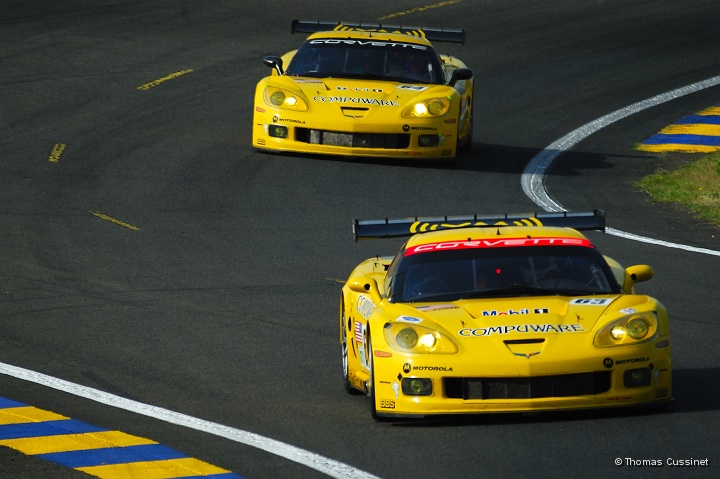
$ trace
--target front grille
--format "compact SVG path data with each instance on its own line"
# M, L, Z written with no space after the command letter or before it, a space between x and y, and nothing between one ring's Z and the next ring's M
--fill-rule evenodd
M346 133L304 128L295 128L295 140L311 144L316 144L349 147L361 148L407 149L410 142L410 134L404 134L362 133Z
M610 389L611 371L600 372L521 378L443 378L445 395L450 398L469 399L524 399L577 396L594 395L606 392Z

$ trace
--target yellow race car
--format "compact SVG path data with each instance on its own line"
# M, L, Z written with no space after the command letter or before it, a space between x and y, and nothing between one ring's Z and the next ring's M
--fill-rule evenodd
M290 32L312 33L300 47L281 56L266 56L263 62L273 70L258 83L255 91L252 136L252 146L264 151L405 159L455 160L459 147L471 145L473 129L473 73L460 59L434 51L431 41L464 43L464 30L306 21L294 20Z
M411 236L395 256L368 258L355 268L343 286L340 299L340 338L345 390L369 395L372 417L418 417L441 414L542 411L658 404L672 400L671 357L668 316L662 304L652 297L636 293L635 284L652 278L651 266L637 265L626 268L600 253L580 230L604 230L605 218L603 211L535 214L369 220L354 222L355 239Z

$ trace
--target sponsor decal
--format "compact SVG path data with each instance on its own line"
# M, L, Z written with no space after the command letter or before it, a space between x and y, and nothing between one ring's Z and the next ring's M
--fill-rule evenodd
M383 90L379 88L348 87L342 86L337 86L336 88L337 90L346 91L362 91L366 92L383 93Z
M530 311L526 308L516 310L510 309L506 311L498 311L494 310L486 311L482 311L482 316L492 316L515 315L527 315Z
M395 401L390 399L384 399L380 400L380 407L386 409L394 409L395 407Z
M504 335L512 333L534 334L539 333L555 333L555 334L584 332L586 331L581 324L571 324L567 325L557 324L526 324L524 325L493 326L482 328L464 328L458 331L458 335L466 337L478 337L496 335Z
M399 397L400 384L396 381L392 383L392 388L395 395L396 401Z
M375 304L368 297L363 295L359 295L357 301L356 306L356 310L363 318L368 319L373 312L375 308Z
M415 324L422 322L422 319L416 318L409 316L400 316L394 321Z
M534 308L533 310L533 314L549 314L549 309L547 308Z
M410 130L413 131L437 131L437 129L432 127L410 127Z
M619 312L623 314L631 314L638 313L636 312L638 311L633 308L626 308L619 311Z
M417 91L422 91L427 89L428 88L424 86L412 85L400 85L396 88L401 89Z
M301 120L292 119L286 118L280 118L277 115L273 116L272 121L274 123L281 123L285 122L288 123L305 124L305 121Z
M397 47L412 50L428 50L428 46L422 45L412 44L395 42L391 42L354 39L316 39L309 42L311 44L325 44L336 45L340 44L347 45L370 46L375 47Z
M348 103L378 106L399 106L399 102L395 100L386 100L371 98L354 97L336 96L326 96L318 95L313 97L314 101L326 103Z
M448 310L453 309L458 309L458 306L457 306L453 304L442 304L438 305L418 306L416 309L420 311L426 312L433 311Z
M453 367L433 366L426 366L414 365L414 366L409 363L405 363L403 366L403 371L406 375L412 371L431 371L448 372L453 371Z
M615 365L631 364L645 362L647 362L651 359L648 357L636 357L636 358L617 360L615 361Z
M614 299L604 298L575 298L570 301L569 304L581 305L600 306L606 305L611 303Z
M616 360L609 358L605 358L603 361L603 366L609 369L616 365L632 364L636 363L647 362L651 359L648 357L636 357L636 358Z
M407 248L405 252L405 256L420 253L450 250L484 248L538 246L578 246L593 247L591 243L586 239L574 238L550 237L542 237L526 238L510 238L478 240L456 241L430 243ZM458 225L440 225L443 227L467 227L473 225L469 222Z

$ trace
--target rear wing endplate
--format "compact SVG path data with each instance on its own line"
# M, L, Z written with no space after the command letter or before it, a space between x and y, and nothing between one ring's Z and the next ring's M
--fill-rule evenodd
M313 33L327 31L334 31L343 32L354 31L388 33L399 33L421 38L425 38L432 42L436 42L465 43L465 31L461 29L438 28L414 26L390 25L386 25L370 23L359 23L320 21L297 20L292 20L291 33Z
M415 217L396 219L362 220L354 219L353 224L353 232L355 240L389 238L408 236L415 234L447 229L474 227L519 226L539 226L566 227L578 230L594 230L605 231L605 213L601 209L588 212L558 212L515 214L429 217Z

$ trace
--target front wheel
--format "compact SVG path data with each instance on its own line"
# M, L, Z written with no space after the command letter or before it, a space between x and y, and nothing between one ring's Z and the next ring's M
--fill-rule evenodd
M341 299L341 319L340 323L341 335L341 351L342 357L343 379L344 387L347 393L351 395L358 395L362 392L352 386L349 380L349 348L347 331L349 326L346 320L346 316L344 303Z

